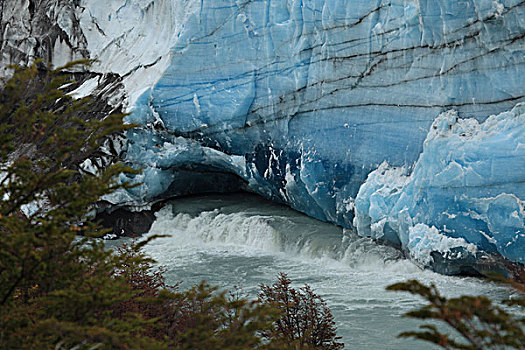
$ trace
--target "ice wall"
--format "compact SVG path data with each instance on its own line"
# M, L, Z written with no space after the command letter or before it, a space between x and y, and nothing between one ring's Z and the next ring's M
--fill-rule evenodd
M522 107L511 108L525 99L525 1L505 1L345 1L331 0L245 1L216 0L200 2L199 10L188 17L171 51L171 62L159 81L138 100L132 121L163 127L162 137L192 139L202 152L214 155L200 163L231 172L248 182L251 189L271 199L283 202L314 217L349 227L355 223L360 234L385 239L403 247L424 265L428 266L431 252L461 247L472 253L478 250L501 254L514 261L524 262L523 200L525 195ZM170 169L178 160L164 155L163 168L149 158L147 170L160 172L147 180L140 199L157 198L167 192L159 184L177 181L165 177L159 169ZM145 157L134 157L143 142L131 134L130 159L140 164ZM173 140L157 144L157 154L169 153ZM159 132L152 129L138 138L148 138L148 132L158 137ZM378 210L372 203L374 198L383 202Z

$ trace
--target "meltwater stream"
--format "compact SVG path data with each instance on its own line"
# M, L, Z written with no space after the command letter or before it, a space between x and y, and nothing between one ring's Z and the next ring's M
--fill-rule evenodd
M384 291L387 285L409 279L417 279L426 283L434 282L446 296L458 296L462 294L483 294L500 299L510 294L507 289L479 279L443 276L429 271L423 271L404 258L393 248L379 245L342 228L315 220L281 205L269 202L254 195L235 194L231 195L191 197L172 200L158 212L149 234L169 234L170 237L155 240L146 247L146 251L167 269L167 278L169 282L183 281L183 288L204 280L212 284L229 289L237 287L249 296L255 296L260 283L269 284L275 282L278 272L286 272L296 286L308 284L326 300L336 319L338 331L348 349L432 349L425 343L396 337L401 331L417 329L419 322L400 317L404 313L422 304L419 299L408 294Z

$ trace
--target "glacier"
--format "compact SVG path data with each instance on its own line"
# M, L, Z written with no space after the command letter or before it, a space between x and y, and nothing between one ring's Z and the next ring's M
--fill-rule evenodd
M91 68L101 74L118 73L126 93L113 100L132 112L126 119L141 126L128 132L122 155L126 161L144 171L134 178L120 177L142 185L105 198L114 205L145 208L158 201L180 195L210 191L240 189L255 192L321 220L356 229L359 234L399 246L418 264L439 270L438 262L475 264L487 255L499 256L517 263L525 263L525 116L525 1L515 0L256 0L83 0L72 9L47 11L62 32L47 50L57 64L73 57L91 57L100 60ZM11 41L5 39L14 27L3 26L4 47L20 42L35 56L42 47L13 34ZM23 8L10 14L24 22ZM4 49L0 57L5 61L15 58Z

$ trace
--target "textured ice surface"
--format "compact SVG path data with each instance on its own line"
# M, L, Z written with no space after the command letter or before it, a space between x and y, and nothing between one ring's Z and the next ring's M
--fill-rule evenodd
M128 140L127 159L143 167L142 174L129 178L122 173L121 180L144 184L125 191L118 191L104 198L109 201L116 204L127 204L143 206L148 204L155 200L179 194L188 194L193 191L181 192L181 188L189 187L190 179L186 178L186 172L190 171L190 176L196 177L201 181L206 181L197 177L200 170L210 177L213 172L222 172L226 170L234 175L242 178L245 174L245 162L243 157L223 153L211 148L201 146L198 142L181 137L174 136L166 133L153 133L147 129L135 129L128 132L127 136ZM193 192L199 193L198 189Z
M157 81L168 65L170 59L169 52L181 31L187 17L199 8L196 1L173 0L83 0L82 11L77 16L90 56L98 60L91 69L104 73L109 72L120 74L124 78L123 82L127 91L130 105L134 102L139 95ZM65 51L58 47L53 54L55 58L55 64L60 64L60 53ZM63 25L64 30L68 32L69 25Z
M456 112L448 111L440 115L433 123L424 144L422 153L411 171L401 168L393 168L384 163L368 176L367 180L361 187L356 199L354 223L360 234L398 242L424 263L428 263L426 250L430 248L439 251L462 245L467 248L467 241L488 252L498 252L514 261L525 262L525 215L523 198L525 198L525 104L520 104L510 111L492 116L482 123L474 119L459 119ZM458 238L464 241L450 240L445 244L444 238L434 239L437 235Z
M146 167L141 179L145 184L124 195L127 201L143 202L162 197L173 183L184 181L173 169L212 169L231 173L247 182L252 190L320 219L351 227L354 223L361 235L385 239L403 247L423 265L429 265L432 250L444 252L460 247L473 254L476 250L499 253L514 261L525 262L524 224L525 174L524 105L514 106L525 99L525 1L452 1L347 1L329 0L248 1L216 0L180 2L188 8L170 52L170 61L160 80L137 100L131 121L150 126L129 134L128 160Z
M199 8L199 1L177 0L80 0L70 1L40 0L36 1L2 0L0 4L0 77L10 76L10 70L6 68L11 64L27 64L38 58L48 61L57 67L73 60L90 58L98 60L90 67L91 72L102 74L118 74L127 92L126 106L133 104L137 97L158 80L169 64L170 60L169 52L175 43L188 17ZM122 96L115 94L115 104L122 104Z

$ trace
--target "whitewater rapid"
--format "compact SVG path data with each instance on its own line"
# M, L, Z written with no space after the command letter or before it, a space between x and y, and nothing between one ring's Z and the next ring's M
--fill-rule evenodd
M462 294L483 294L496 298L506 297L510 293L507 289L479 279L444 276L419 268L403 257L399 251L391 247L381 246L367 238L359 237L351 231L307 217L284 206L269 202L253 195L237 194L225 196L207 196L183 198L168 202L159 212L149 234L169 234L169 237L157 239L146 246L146 252L167 269L166 276L169 282L183 281L183 288L206 279L209 283L228 289L237 288L248 297L255 297L260 283L268 284L274 282L279 271L287 273L297 287L307 283L327 301L335 316L339 334L349 349L384 349L433 348L426 344L396 337L400 332L417 328L419 323L400 316L422 304L421 300L410 295L385 291L385 287L393 283L410 279L417 279L425 283L435 283L446 296L458 296Z

